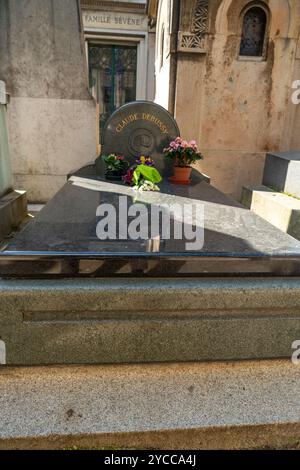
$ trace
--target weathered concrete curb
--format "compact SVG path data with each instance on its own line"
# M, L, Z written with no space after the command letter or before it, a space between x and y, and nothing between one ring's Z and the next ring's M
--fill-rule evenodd
M63 448L71 446L98 447L113 446L117 448L180 449L221 449L298 447L300 440L300 403L299 399L300 379L300 366L295 366L289 361L253 361L249 362L227 363L132 365L17 368L0 368L0 448Z

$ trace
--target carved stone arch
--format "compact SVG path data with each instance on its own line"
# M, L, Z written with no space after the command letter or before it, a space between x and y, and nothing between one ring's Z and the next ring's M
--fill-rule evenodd
M194 0L191 10L189 29L185 31L179 31L179 37L178 50L182 52L202 53L206 53L206 48L208 28L209 17L208 10L209 4L209 0Z
M267 52L270 30L271 13L269 8L265 1L259 0L253 0L248 2L241 12L237 34L240 36L238 51L241 58L250 57L254 60L260 60L258 59L266 60L267 56ZM253 24L254 20L256 24L254 36L253 33ZM251 26L250 31L247 27L247 24Z
M280 4L275 0L259 0L255 1L247 0L223 0L218 9L216 17L215 30L217 34L226 35L239 35L240 17L241 12L249 5L261 4L265 9L269 11L272 18L269 34L271 38L280 35L280 37L289 37L289 33L291 25L291 9L289 0L281 0Z

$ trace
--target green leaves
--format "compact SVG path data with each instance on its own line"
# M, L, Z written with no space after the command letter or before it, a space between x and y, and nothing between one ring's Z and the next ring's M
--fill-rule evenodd
M142 164L143 165L138 165L133 175L134 183L136 186L139 185L140 181L143 180L149 181L154 184L159 183L163 180L160 174L157 170L156 168L147 166Z
M129 164L125 159L123 156L118 156L114 154L111 154L107 156L103 156L104 161L106 164L108 168L108 170L123 171L127 170L129 168Z

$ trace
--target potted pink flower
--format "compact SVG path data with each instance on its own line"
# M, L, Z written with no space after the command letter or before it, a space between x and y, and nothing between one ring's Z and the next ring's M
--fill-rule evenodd
M168 158L172 158L174 165L174 177L171 178L174 183L181 184L189 184L191 180L190 179L192 169L191 165L198 161L203 159L202 154L198 151L197 144L195 140L188 141L184 140L180 137L177 137L174 141L170 142L169 147L164 150L164 155Z

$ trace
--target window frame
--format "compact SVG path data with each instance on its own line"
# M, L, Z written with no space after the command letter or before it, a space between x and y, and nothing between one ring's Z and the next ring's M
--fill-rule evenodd
M110 32L110 34L105 34L99 31L93 32L86 30L84 36L85 40L86 58L86 64L87 74L89 72L88 48L90 43L106 45L104 44L125 45L137 45L137 73L136 96L136 100L147 100L148 86L147 74L148 68L148 57L147 53L148 49L148 33L136 34L128 33L130 34L123 34L119 36Z
M269 7L264 3L255 1L250 3L243 8L240 14L239 27L240 35L239 33L239 38L237 54L237 61L254 62L266 62L268 54L269 34L271 19L271 13ZM249 11L254 8L259 8L265 13L266 17L266 23L262 51L262 55L258 56L248 56L240 54L241 44L243 33L244 21L245 17Z

